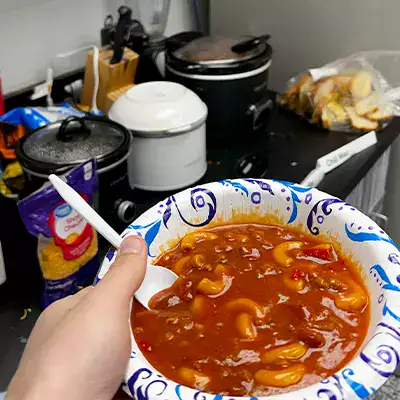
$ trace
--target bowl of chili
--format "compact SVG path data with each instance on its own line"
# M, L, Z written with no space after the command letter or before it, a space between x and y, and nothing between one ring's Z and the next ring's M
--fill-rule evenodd
M152 300L152 311L145 310L133 299L131 316L132 350L122 388L136 399L162 400L302 399L364 399L376 391L396 369L400 359L400 254L396 245L378 225L346 202L318 190L287 182L256 179L240 179L217 182L191 188L167 198L146 212L127 228L123 235L141 235L148 243L148 255L152 262L172 269L180 276L173 287L156 295ZM99 271L96 283L106 274L117 254L110 249Z

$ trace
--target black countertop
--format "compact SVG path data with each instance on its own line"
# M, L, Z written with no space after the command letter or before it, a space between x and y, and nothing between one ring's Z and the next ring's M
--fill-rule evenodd
M284 110L277 108L273 110L268 129L269 135L264 134L261 139L250 136L246 139L247 147L258 148L259 153L265 155L267 168L263 177L297 182L301 182L314 167L318 158L355 139L358 135L343 133L322 131ZM38 299L35 295L36 291L17 290L18 286L12 286L12 296L0 296L0 391L5 390L11 377L14 372L28 336L39 313ZM400 132L400 118L396 118L384 131L378 133L378 144L357 155L327 175L318 187L322 190L341 198L346 198L379 158L397 137ZM21 224L15 205L0 197L0 211L2 215L2 222L0 230L0 238L6 254L19 254L20 258L14 258L14 262L6 263L8 276L18 276L20 280L24 275L24 271L30 271L35 263L23 257L23 253L29 254L28 250L21 251L20 234L12 227ZM241 143L227 143L224 150L213 149L208 152L209 164L208 171L203 181L211 181L228 178L236 178L232 166L243 153L244 149ZM150 194L136 190L135 198L138 214L142 213L152 205L163 199L168 193ZM33 310L24 321L19 319L25 309L29 307ZM9 237L9 232L13 231L13 237Z
M276 110L276 118L273 118L269 130L278 136L289 135L289 144L285 150L279 149L281 141L275 141L270 153L271 177L300 183L315 166L317 159L322 156L361 136L342 132L331 132L323 131L303 120L285 110ZM347 197L381 156L394 141L400 133L400 118L395 118L385 130L377 133L378 143L347 161L339 167L326 175L324 179L318 187L321 190L343 199ZM296 167L289 166L292 161L299 163Z
M262 176L264 178L276 179L299 183L315 168L317 159L334 150L360 137L360 135L342 132L328 132L310 124L289 111L276 107L272 112L270 122L267 129L268 133L261 136L248 136L244 141L235 143L227 143L224 149L210 149L207 154L209 161L207 173L200 183L237 178L234 166L239 158L245 153L256 149L259 153L264 155L267 169ZM318 185L318 189L343 199L346 198L394 141L400 133L400 118L395 118L385 130L377 133L378 143L355 156L325 176L323 181ZM173 193L168 192L158 193L150 193L136 190L135 201L139 215L150 207ZM261 177L257 175L251 178Z

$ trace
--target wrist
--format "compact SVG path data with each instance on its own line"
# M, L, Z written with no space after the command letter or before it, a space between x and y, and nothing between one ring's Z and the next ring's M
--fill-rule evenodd
M60 400L64 400L63 396L58 393L52 388L47 388L42 384L38 384L35 382L25 379L22 383L18 378L16 379L14 378L11 383L5 395L5 400L53 400L55 399ZM0 400L2 400L1 396Z

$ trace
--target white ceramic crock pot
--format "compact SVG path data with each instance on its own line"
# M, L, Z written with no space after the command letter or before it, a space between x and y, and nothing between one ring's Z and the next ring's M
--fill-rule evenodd
M371 313L370 323L366 339L355 358L343 368L320 382L300 390L267 397L241 397L223 396L201 392L178 384L161 375L144 357L132 336L132 351L124 379L123 389L132 397L143 400L338 400L354 400L365 399L378 390L395 370L400 361L400 250L386 233L371 220L346 202L318 190L287 182L257 179L238 179L221 181L191 188L170 197L151 208L126 229L122 236L141 234L148 244L150 261L154 261L163 251L173 238L180 239L189 232L224 223L236 222L238 217L241 222L277 222L323 239L331 238L340 245L341 254L352 258L358 265L369 294ZM106 274L117 254L112 250L107 255L97 276L96 283Z
M109 113L110 118L131 130L133 138L131 154L128 163L130 184L134 187L145 190L154 191L165 191L174 190L186 187L196 182L202 178L207 169L206 152L206 129L207 107L196 94L180 84L169 82L150 82L137 85L130 89L114 103Z

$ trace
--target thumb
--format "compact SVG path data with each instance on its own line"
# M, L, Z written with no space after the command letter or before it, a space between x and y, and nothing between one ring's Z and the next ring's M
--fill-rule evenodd
M123 242L120 248L116 259L105 276L95 288L109 298L125 300L129 300L132 296L139 288L144 279L147 262L147 246L144 240L138 236L128 236Z

